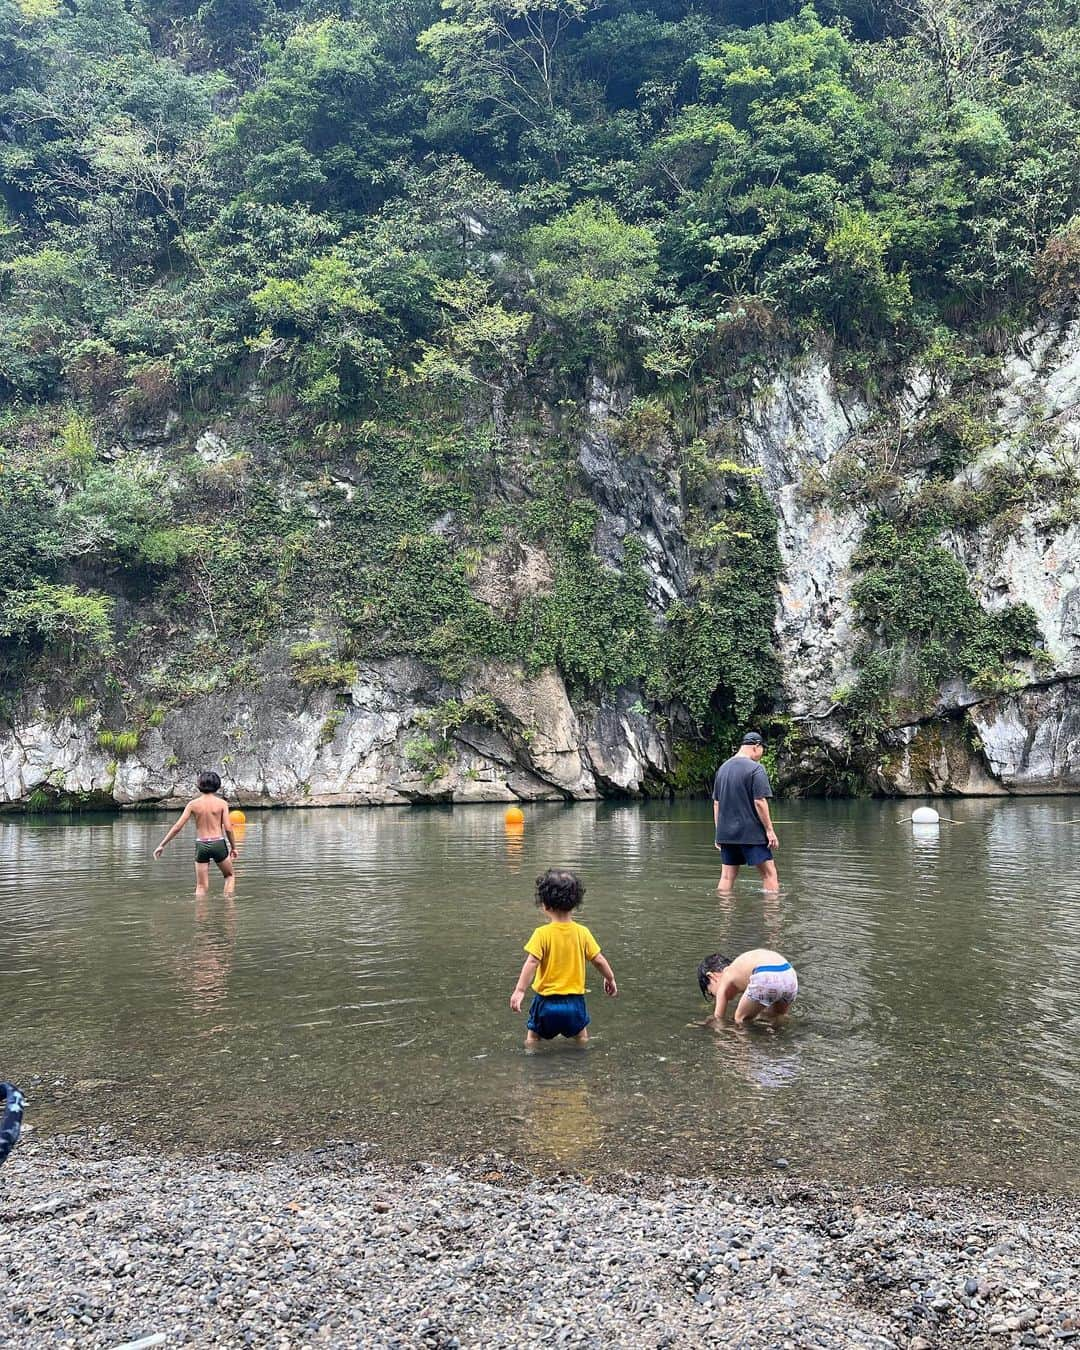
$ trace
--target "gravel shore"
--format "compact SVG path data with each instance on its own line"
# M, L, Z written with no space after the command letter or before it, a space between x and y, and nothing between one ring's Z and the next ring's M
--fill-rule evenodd
M7 1347L232 1346L327 1347L719 1346L763 1350L814 1347L1080 1346L1080 1213L1074 1199L830 1186L779 1175L775 1181L537 1178L496 1154L461 1165L390 1165L361 1146L342 1144L265 1159L233 1155L186 1157L133 1155L105 1132L97 1138L24 1140L0 1173L0 1345Z

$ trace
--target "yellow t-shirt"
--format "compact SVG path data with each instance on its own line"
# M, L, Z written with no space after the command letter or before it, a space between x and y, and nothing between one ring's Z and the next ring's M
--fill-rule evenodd
M523 949L541 962L531 987L540 995L585 994L585 963L592 960L601 950L590 930L573 920L562 922L552 921L536 928Z

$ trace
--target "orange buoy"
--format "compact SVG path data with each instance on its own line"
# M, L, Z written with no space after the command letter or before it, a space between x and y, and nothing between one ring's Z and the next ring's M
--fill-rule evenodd
M231 824L238 825L242 825L246 824L247 820L246 814L242 810L236 809L229 810L229 819Z
M524 826L524 814L520 807L516 806L511 806L507 808L504 817L504 821L507 826Z

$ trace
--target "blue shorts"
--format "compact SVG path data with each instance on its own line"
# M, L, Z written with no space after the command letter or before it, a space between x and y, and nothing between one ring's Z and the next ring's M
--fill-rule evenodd
M773 859L773 853L767 845L752 845L722 844L720 849L722 862L726 866L737 866L748 865L757 866Z
M527 1024L528 1029L543 1039L552 1039L557 1036L575 1037L590 1023L584 995L555 995L547 996L535 995L531 1004Z

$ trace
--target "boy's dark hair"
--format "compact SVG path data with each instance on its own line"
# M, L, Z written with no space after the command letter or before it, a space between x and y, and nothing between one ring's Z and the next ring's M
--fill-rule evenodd
M200 791L204 793L215 793L221 788L221 778L215 771L203 771L198 775L197 784Z
M566 870L550 869L536 879L536 904L560 912L569 912L581 905L585 892L585 887L575 874Z
M706 956L698 966L697 974L699 986L703 997L707 999L711 997L708 986L710 975L721 971L730 964L730 959L718 952Z

